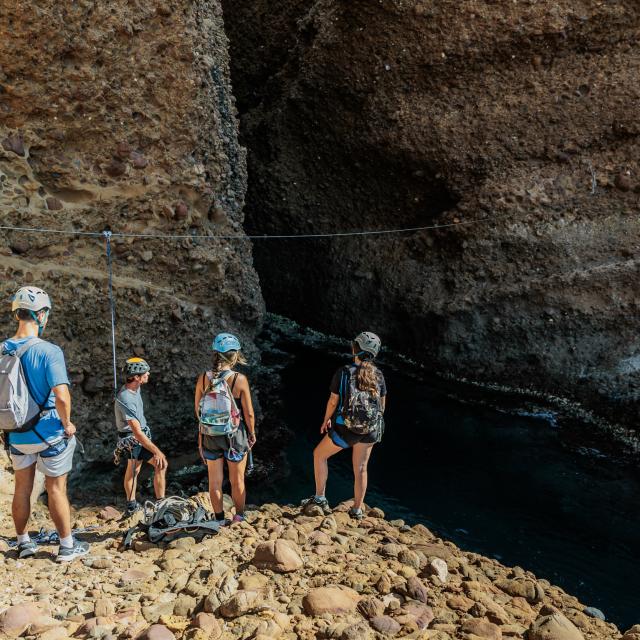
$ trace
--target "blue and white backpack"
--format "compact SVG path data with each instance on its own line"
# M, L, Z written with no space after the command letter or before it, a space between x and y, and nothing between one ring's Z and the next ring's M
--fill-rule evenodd
M205 381L208 381L208 385L203 392L199 405L199 430L203 435L212 436L230 436L236 432L240 424L240 412L227 380L232 371L228 370L220 372L217 376L211 371L205 372Z

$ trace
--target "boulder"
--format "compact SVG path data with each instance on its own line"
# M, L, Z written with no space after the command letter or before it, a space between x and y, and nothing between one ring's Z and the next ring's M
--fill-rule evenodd
M303 562L299 554L298 548L296 544L290 541L281 539L262 543L257 546L252 562L257 567L263 569L269 569L278 573L286 573L295 571L299 569L303 566Z
M214 639L219 637L222 633L222 629L220 623L216 617L210 613L200 612L194 618L192 622L192 627L205 631L210 638Z
M401 625L390 616L383 615L372 618L369 622L373 629L385 635L396 635L401 629Z
M43 632L50 628L59 626L60 622L52 618L46 613L35 603L22 603L9 607L0 617L0 632L9 637L15 638L20 636L27 630L34 634Z
M446 583L448 576L448 567L446 561L440 558L432 558L429 562L426 568L426 571L428 574L437 576L442 583Z
M640 640L640 623L630 628L623 636L622 640Z
M357 608L359 613L365 618L370 619L384 615L385 605L378 598L372 597L366 597L359 601Z
M528 634L528 640L584 640L584 636L575 625L562 614L558 612L550 615L541 616L536 619L529 629Z
M225 602L219 607L219 614L226 618L236 618L249 613L263 609L269 608L269 606L265 601L264 593L260 591L256 591L240 590L235 593Z
M541 602L544 598L544 591L540 585L532 580L522 579L500 579L495 581L495 585L503 591L514 597L524 597L529 603L534 604Z
M407 581L406 589L407 593L411 598L419 601L426 604L428 601L428 590L424 584L419 578L415 577L410 577Z
M340 586L328 586L313 589L302 599L303 607L306 613L311 616L319 616L326 613L333 614L347 613L354 611L361 597L353 590L349 588Z
M419 602L407 602L402 607L402 612L412 620L418 629L426 629L434 619L434 613L431 607Z
M487 640L502 640L502 633L499 626L482 619L477 619L475 618L464 621L461 626L460 631Z
M137 640L175 640L175 636L165 625L159 624L153 624L142 632L139 636Z

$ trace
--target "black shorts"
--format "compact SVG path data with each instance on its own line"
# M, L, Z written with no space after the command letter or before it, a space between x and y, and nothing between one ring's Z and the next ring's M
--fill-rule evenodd
M376 431L363 435L355 433L342 424L333 424L331 429L328 434L334 444L342 448L349 448L361 443L368 444L374 444L380 441L380 434Z
M148 449L144 448L141 444L137 444L131 449L131 453L129 459L139 461L150 462L154 457L152 453Z
M241 421L240 425L233 435L229 436L211 436L203 435L203 455L206 460L217 460L223 457L227 460L233 462L241 462L249 451L248 436L248 432L244 421Z

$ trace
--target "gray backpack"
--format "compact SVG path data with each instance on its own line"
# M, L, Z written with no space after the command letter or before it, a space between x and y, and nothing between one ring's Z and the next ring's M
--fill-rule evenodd
M6 431L27 431L33 427L39 419L43 409L33 398L30 393L20 358L33 346L44 341L34 337L16 350L0 354L0 429Z

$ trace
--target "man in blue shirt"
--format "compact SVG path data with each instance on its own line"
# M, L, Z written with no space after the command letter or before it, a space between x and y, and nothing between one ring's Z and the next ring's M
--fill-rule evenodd
M2 353L12 353L27 342L33 343L21 357L21 363L30 394L42 409L38 422L26 432L8 432L9 451L15 475L15 487L12 506L12 513L17 535L19 558L26 558L36 554L37 546L29 537L27 526L31 511L30 497L33 488L36 468L44 474L50 514L60 538L60 545L56 561L65 563L89 552L89 544L73 539L70 521L70 508L66 490L67 476L72 466L73 453L76 447L75 426L71 421L71 399L63 351L57 346L39 339L47 324L51 306L49 296L37 287L26 286L19 289L13 297L12 311L18 324L16 334L1 345Z

